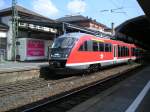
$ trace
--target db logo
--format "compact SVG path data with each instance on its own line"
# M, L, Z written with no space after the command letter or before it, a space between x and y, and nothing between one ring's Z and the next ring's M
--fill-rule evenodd
M100 54L100 58L103 59L104 57L104 55L102 54Z

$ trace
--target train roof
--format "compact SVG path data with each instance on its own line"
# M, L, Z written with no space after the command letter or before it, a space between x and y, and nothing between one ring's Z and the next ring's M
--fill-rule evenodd
M95 36L90 34L78 32L74 32L72 33L67 33L60 36L59 38L64 37L71 37L78 38L78 39L82 37L87 35L90 36L94 37L96 39L104 40L104 41L113 43L114 44L119 44L130 45L134 47L135 45L134 44L126 43L122 41L118 40L114 40L106 38L100 37Z
M75 32L73 33L66 33L60 36L60 38L63 37L71 37L78 38L78 39L83 36L87 35L91 35L89 34L79 32ZM92 34L91 36L93 36Z

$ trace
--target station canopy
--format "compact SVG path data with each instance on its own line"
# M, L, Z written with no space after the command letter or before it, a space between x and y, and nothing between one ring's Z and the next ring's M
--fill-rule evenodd
M149 45L150 41L150 1L148 0L138 0L139 3L145 14L146 15L144 15L137 17L136 17L132 19L128 20L117 27L116 30L118 32L120 32L130 37L131 37L139 42L141 46L147 49L150 49L150 43Z

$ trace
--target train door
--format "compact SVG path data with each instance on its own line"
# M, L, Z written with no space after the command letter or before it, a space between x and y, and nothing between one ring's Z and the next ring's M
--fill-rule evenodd
M115 65L117 62L117 45L114 45L113 47L113 51L114 63Z

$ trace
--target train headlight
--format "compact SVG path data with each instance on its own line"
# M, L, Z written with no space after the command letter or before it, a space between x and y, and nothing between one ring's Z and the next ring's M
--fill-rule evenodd
M58 53L53 54L49 55L52 57L50 58L60 58L62 56Z
M51 61L48 62L50 63L48 64L53 65L53 62Z
M68 54L65 54L65 58L69 57L68 56Z

